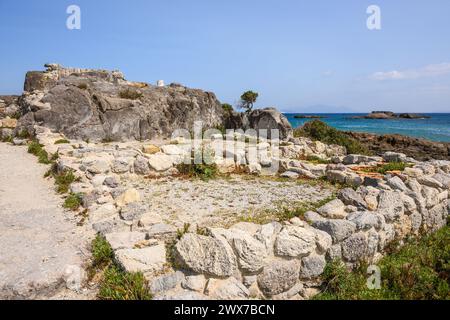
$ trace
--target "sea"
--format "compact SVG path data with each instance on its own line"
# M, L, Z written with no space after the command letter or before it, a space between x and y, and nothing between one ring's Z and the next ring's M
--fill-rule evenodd
M379 134L399 134L407 136L422 138L434 141L443 142L450 142L450 113L420 113L432 117L428 119L390 119L386 120L364 119L351 119L355 116L363 116L368 114L347 113L345 114L323 114L287 113L286 116L293 127L296 128L313 119L296 119L295 115L316 116L323 116L324 118L320 120L339 130L363 132Z

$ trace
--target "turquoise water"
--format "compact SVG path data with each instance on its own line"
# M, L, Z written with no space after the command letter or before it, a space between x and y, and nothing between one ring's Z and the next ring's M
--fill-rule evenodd
M341 130L365 132L380 134L399 134L414 137L423 138L435 141L450 142L450 113L441 114L424 114L432 117L429 119L373 120L369 119L349 119L352 117L366 114L313 114L327 117L321 120L336 128ZM295 114L285 114L294 128L299 127L311 119L294 119ZM310 115L308 114L298 114L300 115Z

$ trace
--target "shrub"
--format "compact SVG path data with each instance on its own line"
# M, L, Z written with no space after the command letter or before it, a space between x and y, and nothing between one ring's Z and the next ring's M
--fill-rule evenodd
M63 206L64 208L69 209L74 211L78 209L81 205L82 201L82 194L75 194L71 193L66 199Z
M225 112L225 113L230 114L233 112L233 108L230 104L226 103L222 104L222 107Z
M217 165L213 164L207 165L209 164L180 164L177 168L180 173L181 174L186 175L190 177L194 177L199 178L205 181L216 177L218 173Z
M96 268L103 268L107 266L112 262L113 256L113 249L104 237L98 234L95 239L92 241L91 246L92 258L93 260L92 265Z
M378 173L384 174L389 171L404 171L406 167L410 166L409 165L403 162L389 162L391 163L381 165L377 170Z
M123 99L137 100L138 99L142 97L142 93L138 92L139 91L135 90L129 88L119 92L119 97Z
M88 87L87 83L81 83L77 85L78 88L82 90L84 90L88 89Z
M327 144L334 144L344 146L349 154L365 154L369 155L370 151L356 140L348 136L347 134L329 126L325 123L319 120L314 120L304 124L303 127L294 130L294 136L298 137L302 136L311 138L311 139L320 141Z
M317 299L390 299L413 300L450 300L449 278L450 274L450 229L448 225L435 233L420 239L414 239L398 250L383 258L378 264L381 270L381 290L369 290L366 285L367 276L364 268L362 267L352 272L347 270L343 264L335 261L328 264L323 275L325 283L323 292L314 298Z
M317 156L313 156L311 155L307 157L306 160L312 163L319 164L329 164L330 162L329 160L323 159Z
M33 141L29 143L28 148L28 152L38 157L38 162L44 164L51 164L51 159L49 159L48 153L43 149L43 145L39 144L37 141Z
M68 144L71 142L66 139L60 139L56 141L55 142L54 144L56 145L61 144Z
M149 291L147 283L142 273L129 273L125 272L115 265L111 265L104 272L100 285L98 297L103 300L151 300L152 296Z
M114 254L111 246L103 236L97 234L97 237L93 240L91 245L92 259L92 264L90 273L103 272L99 286L99 291L98 298L104 300L151 300L152 298L148 288L148 285L142 273L129 273L124 271L114 263L113 258Z
M57 187L56 186L56 191L61 194L67 193L69 190L70 185L77 180L75 176L72 171L68 170L67 170L60 173L54 174L55 183Z

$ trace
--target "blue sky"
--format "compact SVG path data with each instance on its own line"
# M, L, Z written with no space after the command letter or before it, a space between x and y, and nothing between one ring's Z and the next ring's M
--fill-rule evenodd
M221 101L235 104L243 90L252 89L260 93L259 107L275 106L285 112L334 112L369 111L373 109L419 112L450 112L450 0L415 1L411 0L344 0L340 1L324 0L307 1L297 0L264 1L260 0L216 0L165 1L143 0L124 1L52 0L29 1L17 0L0 0L0 93L15 94L21 93L25 71L41 70L45 62L57 62L66 66L123 70L127 79L153 83L161 79L215 92ZM382 30L371 31L366 28L367 6L375 4L381 8ZM66 25L66 9L71 3L81 7L81 30L67 30Z

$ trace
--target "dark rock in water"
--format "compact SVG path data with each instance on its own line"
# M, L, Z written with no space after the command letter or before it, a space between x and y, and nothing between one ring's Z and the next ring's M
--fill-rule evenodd
M351 117L351 119L424 119L431 118L431 117L419 114L410 113L406 113L396 114L394 112L388 111L374 111L368 115L364 116L359 116Z
M375 154L381 154L388 151L400 152L405 154L408 156L420 161L425 161L434 159L443 160L450 160L450 143L440 142L436 142L423 139L399 135L397 134L379 135L367 133L353 132L347 132L345 133L357 140Z

